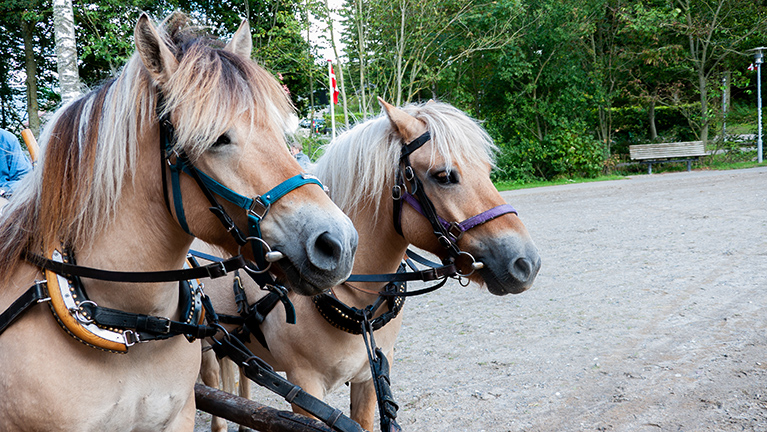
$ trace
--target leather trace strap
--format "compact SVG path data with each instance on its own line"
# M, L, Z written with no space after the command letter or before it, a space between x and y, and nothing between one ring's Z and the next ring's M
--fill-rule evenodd
M47 289L45 281L38 281L8 307L0 316L0 334L25 312L27 310L38 303L41 303L50 300L48 296Z
M335 431L344 432L364 432L360 425L352 420L341 411L329 405L308 393L300 387L295 385L277 373L267 363L255 356L240 340L227 334L220 340L213 338L212 343L213 349L219 357L228 357L241 367L246 377L258 384L281 396L288 402L301 408L325 423Z
M372 322L368 320L367 314L361 326L361 331L364 339L376 395L379 410L380 426L382 432L401 432L402 430L396 421L397 413L399 407L395 400L391 389L390 370L389 362L382 350L377 347L374 339Z

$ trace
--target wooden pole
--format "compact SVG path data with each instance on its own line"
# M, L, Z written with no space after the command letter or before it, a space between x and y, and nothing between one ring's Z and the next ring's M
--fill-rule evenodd
M37 142L31 129L24 129L21 134L23 139L30 154L30 157L33 164L37 162L39 149Z
M320 421L286 411L281 411L238 396L233 395L201 384L195 384L195 399L197 408L214 415L261 432L334 432L331 428Z

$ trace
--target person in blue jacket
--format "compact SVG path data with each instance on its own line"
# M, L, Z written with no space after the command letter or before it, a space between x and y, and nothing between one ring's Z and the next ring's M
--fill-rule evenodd
M32 170L32 165L23 152L18 138L10 132L0 129L0 197L8 198L12 195L17 184L21 178Z

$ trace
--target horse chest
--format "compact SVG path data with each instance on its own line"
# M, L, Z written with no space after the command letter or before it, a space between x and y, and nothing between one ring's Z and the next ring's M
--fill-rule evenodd
M138 346L127 355L102 352L85 346L66 336L46 310L41 308L18 322L4 333L0 347L0 394L4 395L0 400L0 431L48 430L79 431L127 430L138 431L177 430L176 424L184 423L185 408L193 399L192 389L199 363L200 347L198 343L191 344L182 338L161 342L165 347ZM29 368L30 364L46 366ZM193 423L193 408L190 423Z

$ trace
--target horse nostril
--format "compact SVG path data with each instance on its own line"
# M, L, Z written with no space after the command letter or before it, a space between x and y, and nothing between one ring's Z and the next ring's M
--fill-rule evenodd
M328 232L324 232L316 238L313 245L308 245L307 250L309 261L318 268L327 271L332 270L338 265L342 252L342 245L341 241Z
M527 282L530 278L533 273L533 266L531 261L526 258L517 258L513 263L511 271L512 275L521 282Z

